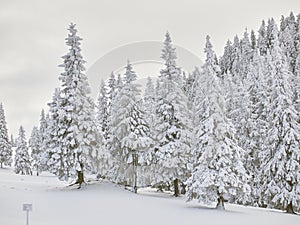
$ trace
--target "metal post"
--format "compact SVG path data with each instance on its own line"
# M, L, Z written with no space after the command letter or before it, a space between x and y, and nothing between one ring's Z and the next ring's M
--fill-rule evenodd
M32 204L23 204L23 211L26 211L26 225L29 225L29 211L32 211Z
M26 225L29 225L29 211L26 211Z

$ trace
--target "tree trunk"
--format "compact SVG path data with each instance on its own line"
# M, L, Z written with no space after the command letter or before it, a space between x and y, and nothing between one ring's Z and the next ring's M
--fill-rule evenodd
M174 196L177 197L179 196L179 182L177 178L176 179L175 178L173 182L174 184Z
M81 184L84 183L84 179L83 172L81 171L77 171L77 179L76 184L79 184L79 188L81 188Z
M137 193L137 172L138 158L136 152L134 152L132 156L133 158L133 184L132 188L133 186L132 191L135 193Z
M1 168L3 168L3 162L1 162Z
M287 205L286 210L286 212L290 214L295 214L295 211L294 213L292 202L291 202Z
M222 195L221 194L217 194L219 195L217 204L216 209L225 210L224 201L224 199Z

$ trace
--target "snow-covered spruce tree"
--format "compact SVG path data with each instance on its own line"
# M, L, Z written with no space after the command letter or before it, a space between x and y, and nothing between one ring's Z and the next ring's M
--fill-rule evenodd
M182 82L181 71L181 70L178 66L177 68L176 59L177 59L176 50L174 46L172 45L172 41L169 32L167 32L165 36L164 45L162 51L161 57L165 62L165 68L163 68L160 72L160 76L161 78L165 78L170 80L174 80L176 82L180 83L181 80Z
M3 165L10 166L12 162L12 147L10 142L9 139L8 133L6 120L2 103L0 103L0 164L2 169Z
M108 141L111 135L111 128L110 123L112 119L111 113L112 107L112 105L115 100L116 95L118 90L117 87L117 81L115 77L115 74L112 72L109 79L108 78L107 85L107 121L107 141Z
M104 81L102 79L101 82L96 107L96 118L99 135L99 141L98 157L99 161L97 171L97 176L103 178L109 179L109 171L113 165L111 155L109 151L109 139L111 132L110 125L109 127L110 112L112 97L114 95L115 87L115 80L113 72L108 81L108 87L106 86Z
M122 88L124 84L123 79L121 75L122 74L118 74L117 76L115 89L115 93L118 93Z
M185 94L188 98L190 104L190 108L192 108L192 105L191 105L195 96L194 93L194 86L196 78L199 76L200 72L198 67L195 67L195 68L186 78L184 83L183 90Z
M199 71L195 81L193 89L194 89L194 95L195 97L193 103L193 120L194 128L199 126L203 123L202 122L206 117L206 109L210 106L206 104L209 102L204 100L207 97L206 92L206 76L202 75L204 73ZM212 49L212 45L210 41L211 40L207 40L205 48L205 52L207 48L208 49L207 54L211 54L207 56L206 64L212 65L213 70L216 74L219 70L219 67L213 59L215 58L215 54ZM194 151L198 151L202 147L197 145L200 143L196 141L202 136L202 135L201 131L199 134L199 130L195 129L194 130L194 140L192 148L194 155Z
M248 36L248 32L244 32L244 36L239 45L237 45L237 37L234 43L236 55L233 62L232 71L231 83L232 88L230 91L232 92L230 101L231 101L230 107L227 107L228 117L232 120L237 132L235 135L236 140L238 141L238 145L244 149L248 149L248 120L250 116L249 101L248 85L245 81L249 70L249 65L252 58L252 50ZM223 78L225 79L228 78L229 74Z
M300 13L299 15L298 13L296 26L297 26L296 30L295 39L295 45L297 50L296 55L294 72L295 80L295 96L296 96L295 100L296 108L298 111L299 113L300 109Z
M248 32L246 30L243 35L243 37L241 40L240 46L241 50L241 57L242 69L240 72L241 79L244 80L246 79L248 71L249 71L249 63L252 59L253 55L253 49L252 49L250 41Z
M230 40L228 40L224 48L224 52L222 56L220 57L219 62L220 66L221 74L227 74L231 71L232 67L232 44Z
M64 121L64 112L60 109L62 109L62 101L60 89L56 88L52 97L52 101L48 104L50 108L49 113L49 118L46 131L44 145L46 148L48 162L47 160L47 166L50 172L58 176L59 179L63 180L67 180L70 176L70 170L73 168L69 165L71 163L69 159L72 157L72 153L67 147L63 141L63 136L67 130L66 125Z
M191 113L188 106L188 98L184 93L182 87L183 82L182 81L181 71L176 64L176 58L177 58L175 49L172 45L172 42L169 33L167 33L161 57L165 62L165 67L160 72L158 93L157 94L157 107L156 105L157 119L155 129L155 139L157 143L155 150L155 163L156 169L153 174L153 184L166 183L174 186L174 195L179 196L179 183L185 182L190 173L189 167L191 136Z
M36 171L36 175L39 176L42 171L42 148L41 150L42 145L40 136L41 134L38 128L37 127L33 127L29 141L29 147L31 151L32 167L32 169Z
M252 49L255 50L257 46L257 42L256 37L254 30L251 30L250 39Z
M277 42L278 40L279 33L278 30L277 25L274 19L275 18L270 18L269 20L268 18L268 23L266 29L266 39L267 49L271 49L274 48L276 40Z
M144 156L147 156L148 150L154 143L151 137L150 139L150 131L149 126L145 120L143 112L139 108L137 104L134 104L130 112L129 127L129 134L122 139L121 146L124 148L126 148L129 154L128 158L127 163L131 164L131 168L133 177L132 180L132 184L133 192L137 193L138 177L138 166L144 163Z
M203 69L202 76L205 76L205 85L197 87L203 89L204 97L199 105L206 106L201 122L195 129L199 135L196 141L197 148L194 148L193 155L193 167L192 176L187 180L188 190L187 196L188 200L197 199L202 202L210 203L217 202L217 208L224 209L224 201L234 199L240 196L248 195L249 187L247 184L247 175L242 160L243 150L237 145L234 139L234 129L232 123L227 118L225 114L225 104L216 74L215 66L211 57L214 55L209 38L207 35L205 52L207 57Z
M104 148L105 152L99 152L105 155L105 158L101 157L104 162L100 167L100 175L108 179L113 182L119 182L116 180L116 176L119 165L118 157L116 155L120 148L120 144L117 140L114 134L115 116L114 118L115 113L114 112L118 110L118 105L116 105L117 101L117 95L123 87L123 82L120 74L118 74L117 80L114 73L112 72L108 81L107 90L108 88L108 111L107 109L108 114L107 125L108 123L107 130L107 135L106 148Z
M282 17L279 35L279 44L282 50L286 57L289 71L293 73L295 72L295 66L297 55L297 43L295 39L296 39L297 25L295 19L295 17L292 12L291 12L289 16L286 18Z
M258 32L257 46L259 50L261 55L265 55L267 52L267 34L265 21L263 20L259 29Z
M46 145L48 136L49 136L47 127L49 122L49 115L45 115L45 112L43 108L40 115L39 133L40 143L41 152L40 159L40 164L39 166L40 172L44 171L48 171L48 168L47 163L49 159L49 156L47 152L47 147Z
M96 116L98 129L102 134L102 136L107 137L107 128L108 110L108 105L107 90L105 84L105 83L102 79L101 82L96 105L97 109Z
M11 134L10 139L10 141L12 148L15 147L15 140L13 134Z
M59 79L61 82L61 89L58 94L60 100L58 106L57 112L58 116L54 117L58 127L57 132L51 135L55 135L58 140L54 140L55 149L52 149L52 171L61 178L76 178L75 184L79 184L79 188L84 181L84 171L87 170L94 172L94 167L97 163L97 130L94 113L94 103L90 96L90 90L87 78L84 73L85 69L84 65L85 61L83 59L81 54L80 41L82 40L77 34L77 29L75 28L75 24L71 23L69 27L69 33L65 43L69 46L69 51L64 57L63 55L64 62L61 66L65 71L59 75ZM66 167L60 167L62 159Z
M119 142L117 142L113 132L114 115L112 113L116 106L115 105L117 93L121 90L123 83L120 75L118 75L118 81L116 78L114 73L112 72L107 82L107 86L105 86L106 98L102 98L106 101L106 110L101 110L102 112L106 111L107 116L106 119L106 128L105 133L100 133L100 137L102 137L102 142L100 142L102 147L99 148L99 160L98 176L115 182L117 168L119 164L116 157L113 156L114 151L119 148Z
M243 71L243 63L240 61L242 60L241 53L241 43L239 38L237 37L239 36L235 36L234 39L232 46L231 53L231 68L230 72L231 72L233 78L233 82L237 83L241 80L242 76L239 75L241 75L241 71Z
M225 63L228 56L231 59L226 67L222 69L223 73L225 73L220 76L223 78L222 83L228 88L227 92L223 92L226 96L226 109L228 118L233 120L233 123L237 129L236 137L240 143L244 142L246 132L247 128L247 119L249 115L248 106L249 105L248 100L247 84L244 82L248 72L248 68L252 55L252 51L249 40L247 31L242 39L241 42L237 36L234 37L234 41L229 53L228 51L228 47L224 49L224 54L221 62L225 60ZM225 66L221 65L223 67Z
M147 82L145 87L144 98L150 97L153 98L155 97L155 89L154 84L152 78L148 76L147 78Z
M295 105L298 112L300 112L300 53L296 61L296 65L297 65L298 63L299 64L299 68L296 67L298 66L296 66L295 73L295 84L294 82L295 88Z
M251 204L255 206L260 205L260 189L262 184L261 167L263 160L262 156L267 146L265 142L267 134L266 134L268 123L267 119L268 115L269 97L267 93L266 72L266 62L265 57L260 55L259 50L260 49L256 49L254 53L253 58L249 66L249 70L246 81L248 85L250 108L250 116L247 122L248 126L248 146L246 150L245 168L250 176L249 176L252 193Z
M300 13L299 15L298 13L296 26L297 26L296 30L295 39L295 43L297 51L296 54L294 73L295 79L294 86L295 84L295 102L296 108L299 113L300 109Z
M107 82L108 88L108 99L109 99L108 103L109 105L112 99L115 95L116 91L114 90L116 90L117 82L115 76L116 75L112 72Z
M139 100L139 107L142 112L143 110L143 114L147 124L149 125L151 136L153 135L155 124L155 111L156 99L155 88L152 80L149 76L146 85L143 99Z
M153 168L154 166L152 162L153 156L153 147L155 142L153 138L155 136L156 108L155 110L156 104L156 93L152 78L148 77L144 93L144 97L138 100L135 105L133 109L134 114L141 118L141 123L145 124L143 130L144 136L150 141L147 147L139 151L141 153L137 156L139 157L138 168L138 185L142 187L149 186L152 184L151 178L153 174Z
M291 85L292 75L288 70L288 64L286 58L279 45L278 39L276 37L277 28L275 26L273 32L275 37L270 52L271 59L269 69L274 80L272 84L271 103L270 107L269 120L270 124L267 138L268 150L265 156L265 163L263 167L264 181L262 196L264 202L267 206L276 208L287 211L289 213L294 213L294 209L300 205L300 191L299 187L300 179L299 175L300 171L300 134L299 115L293 103L293 90Z
M113 99L111 109L111 123L112 135L110 141L112 144L111 149L111 153L115 160L115 175L114 173L113 181L127 185L133 184L133 190L136 191L136 171L138 163L138 157L140 156L141 152L148 148L151 143L151 139L149 137L149 129L137 105L137 101L140 94L139 84L135 83L137 76L128 60L124 77L124 83Z
M25 131L23 127L21 126L20 125L19 131L19 135L16 141L15 159L14 160L15 167L14 170L16 174L28 175L32 175L31 165L30 156L29 156L27 143L25 135Z

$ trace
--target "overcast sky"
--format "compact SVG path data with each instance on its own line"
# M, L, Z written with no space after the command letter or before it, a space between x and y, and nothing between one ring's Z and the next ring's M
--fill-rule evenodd
M33 125L38 125L40 112L42 108L48 109L46 103L50 101L55 87L59 85L58 74L63 70L57 66L62 63L61 56L68 52L63 39L67 36L67 27L70 22L76 23L79 35L83 38L82 47L87 69L102 56L119 46L134 42L138 42L147 40L162 41L167 30L170 32L174 43L188 50L203 59L203 49L205 36L209 34L213 43L215 51L220 55L227 40L232 39L235 34L241 35L246 28L257 31L262 20L273 16L279 24L281 14L287 16L291 10L296 14L300 13L300 0L251 0L247 1L237 0L187 0L183 1L171 0L118 0L94 0L90 1L68 0L0 0L0 101L4 106L9 130L16 138L19 125L25 126L28 138Z

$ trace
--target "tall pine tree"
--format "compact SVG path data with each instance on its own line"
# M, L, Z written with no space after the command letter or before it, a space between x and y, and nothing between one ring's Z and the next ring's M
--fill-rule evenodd
M133 147L131 142L134 135L132 132L134 132L132 123L134 119L132 118L133 114L133 110L137 102L140 92L139 84L135 83L137 76L132 67L132 66L128 60L124 77L124 84L121 84L120 79L119 80L118 90L112 102L111 109L111 118L110 125L112 130L112 134L110 138L110 143L112 143L110 147L111 153L115 160L115 170L112 180L119 183L129 184L133 183L133 179L132 160L132 153L137 149L131 148Z
M41 138L40 136L41 134L37 127L33 127L33 128L29 141L29 147L31 151L32 167L36 172L36 175L39 176L42 171L42 153L43 153L41 148L42 146Z
M27 143L25 135L25 131L23 127L21 126L20 125L19 131L19 135L16 142L15 158L14 162L15 166L14 170L16 174L28 175L32 175L31 164L30 156L29 156Z
M262 196L268 206L285 210L289 213L294 213L294 208L299 206L300 202L300 197L299 187L300 179L299 175L300 171L300 150L300 134L299 115L293 103L293 89L291 85L292 75L288 68L287 59L279 45L276 23L274 24L272 30L274 39L270 51L270 57L272 60L268 64L269 72L273 79L272 86L270 112L268 120L270 124L268 130L267 142L268 146L265 157L265 161L263 173L265 178L263 187L264 189Z
M156 142L155 157L156 170L153 182L157 184L161 182L172 184L175 196L179 195L179 182L185 182L190 173L189 166L191 138L191 113L188 106L188 99L183 90L183 82L180 68L176 65L176 52L171 40L169 33L167 31L161 57L165 62L165 67L160 72L156 110L157 114L155 137Z
M2 169L3 165L10 166L12 162L12 147L10 142L9 139L8 133L6 120L2 103L0 103L0 164Z
M57 96L59 102L57 112L58 116L53 120L57 119L56 123L59 126L56 134L53 134L60 139L55 141L56 150L52 154L52 166L56 167L61 164L56 162L63 160L67 168L54 168L55 173L61 178L77 178L75 183L81 185L84 181L84 171L87 170L93 171L98 159L97 150L97 131L94 113L94 103L90 96L90 89L86 75L84 74L85 68L84 66L85 62L81 54L80 41L82 40L77 34L77 29L75 28L75 24L71 23L69 27L69 33L65 43L69 46L69 51L64 57L63 55L64 62L61 66L65 71L59 75L59 79L61 82L61 88Z
M243 151L236 143L234 139L234 128L228 119L225 114L225 104L219 84L216 72L216 65L213 58L214 54L209 38L207 35L205 49L206 57L206 61L203 67L203 74L205 82L202 86L198 86L198 88L203 88L202 93L206 96L201 99L203 101L195 104L199 106L205 106L204 113L200 122L195 128L198 135L193 153L193 170L192 175L188 181L188 200L197 199L204 202L217 202L217 208L224 209L224 201L235 199L248 193L247 178L246 171L243 165L242 159Z

